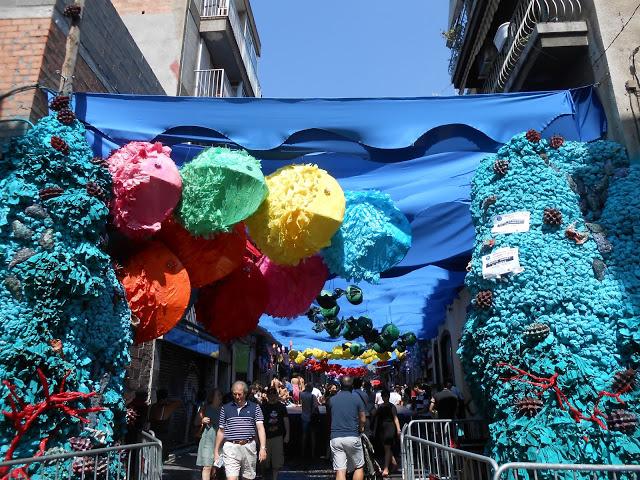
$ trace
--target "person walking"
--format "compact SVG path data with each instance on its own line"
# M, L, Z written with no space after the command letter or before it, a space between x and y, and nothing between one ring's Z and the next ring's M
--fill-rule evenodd
M278 392L276 388L270 387L267 392L267 402L262 405L263 414L265 421L267 455L264 464L265 470L270 470L272 479L277 480L278 474L284 463L284 444L289 442L289 432L290 430L289 419L286 407L279 400Z
M396 405L390 402L390 392L387 388L381 392L382 404L378 406L374 415L374 428L376 443L384 447L384 467L382 473L383 476L389 476L389 466L396 470L398 465L396 460L392 453L392 448L401 431L397 411Z
M149 419L150 427L154 434L162 443L162 457L165 461L168 457L168 445L170 438L170 434L169 430L171 417L176 410L182 406L182 401L178 399L173 400L169 400L169 392L165 389L159 389L156 394L157 402L152 405L149 410Z
M315 437L316 433L315 422L319 414L319 405L317 397L313 393L313 384L310 383L305 386L305 390L300 394L301 408L301 422L302 432L301 455L304 459L307 449L307 444L310 443L311 458L313 458L315 451Z
M208 396L205 404L201 406L198 412L198 416L201 436L199 441L196 465L202 467L202 480L210 480L212 470L214 467L214 450L216 437L220 415L220 408L222 404L222 394L218 389L214 389Z
M227 480L237 480L241 477L248 480L254 479L256 475L256 456L262 463L266 458L267 447L263 413L258 403L246 401L249 390L247 384L241 381L236 381L232 386L233 401L223 405L220 413L219 426L216 436L214 451L214 464L219 464L221 445L222 447L222 459L224 463ZM258 454L256 443L256 435L260 444L260 449Z
M455 419L458 409L459 400L457 395L451 390L453 385L451 380L447 380L443 389L434 395L431 405L431 413L437 412L437 419Z
M332 456L333 468L336 473L336 480L346 480L347 471L353 471L353 480L364 480L364 455L360 435L364 430L366 419L363 402L361 398L353 392L353 378L349 376L343 376L340 381L342 389L330 399L331 419L331 434L330 447Z

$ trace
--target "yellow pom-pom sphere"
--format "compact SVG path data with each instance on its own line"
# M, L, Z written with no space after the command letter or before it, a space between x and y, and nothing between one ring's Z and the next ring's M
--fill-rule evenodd
M314 165L289 165L278 170L266 178L269 194L256 213L246 221L251 236L261 251L274 262L287 265L295 265L302 259L309 256L330 245L331 239L342 223L345 210L345 196L338 182L325 171Z

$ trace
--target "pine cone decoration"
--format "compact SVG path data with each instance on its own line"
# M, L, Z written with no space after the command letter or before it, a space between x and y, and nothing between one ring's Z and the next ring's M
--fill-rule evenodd
M620 409L611 412L611 414L607 416L607 424L610 430L618 431L629 434L634 432L637 426L638 421L635 414L626 410Z
M544 208L543 221L546 224L554 226L561 226L563 218L562 213L558 210L554 208Z
M102 157L97 156L92 158L91 162L95 165L99 166L103 168L107 168L108 164L105 158L104 160Z
M523 338L527 341L533 343L540 342L549 335L550 329L548 325L541 323L536 322L532 323L526 327L523 333Z
M75 119L76 118L74 113L70 109L66 108L59 111L58 110L57 118L59 122L63 124L68 126L72 124Z
M520 414L524 416L533 417L539 413L543 406L543 402L541 399L534 397L526 397L521 399L516 402L516 406Z
M66 6L63 12L63 15L70 18L75 20L79 18L82 10L81 6L75 4L71 4L71 5Z
M476 296L476 306L481 309L491 309L493 302L493 295L491 290L486 290L484 291L480 291Z
M541 136L540 132L539 132L534 129L531 129L526 132L526 138L529 142L533 143L537 143L541 140Z
M98 184L94 182L88 182L86 185L86 190L88 194L95 197L104 202L106 195L105 190Z
M91 439L84 437L70 437L69 440L71 446L74 451L87 451L92 448L92 444Z
M60 111L64 109L68 109L69 105L70 97L65 95L58 95L52 99L49 106L51 110L56 111Z
M47 188L39 190L39 196L42 201L52 198L54 198L64 193L63 189L59 187L50 187L52 188Z
M134 425L139 415L138 414L135 409L131 408L127 408L126 411L126 424L129 425Z
M564 143L564 139L562 136L558 135L553 135L550 140L550 146L555 149L557 149L561 147Z
M98 477L103 477L107 473L108 467L108 463L106 458L99 458L96 463L95 457L88 456L84 457L75 457L75 458L72 464L73 472L77 475L83 477L93 476L94 468L95 466L95 475Z
M69 153L69 147L67 143L61 138L57 136L52 136L50 142L51 146L55 149L60 152L64 155L68 155Z
M636 385L636 370L629 368L629 369L622 371L617 372L614 377L613 386L614 392L628 392L634 389Z
M506 172L507 174L509 168L509 164L508 160L503 159L499 159L494 162L493 166L493 170L495 174L502 176L506 175Z

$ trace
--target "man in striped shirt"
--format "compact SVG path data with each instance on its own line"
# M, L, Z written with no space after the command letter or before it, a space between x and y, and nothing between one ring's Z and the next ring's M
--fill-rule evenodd
M260 447L258 457L261 462L266 459L266 436L263 421L263 412L257 403L247 401L248 387L245 382L237 381L232 385L232 393L234 401L224 405L220 413L219 428L216 435L216 441L214 451L214 464L219 464L220 452L220 446L224 443L222 447L222 456L225 467L226 476L227 480L237 480L241 477L248 480L254 479L256 475L256 435L259 439Z

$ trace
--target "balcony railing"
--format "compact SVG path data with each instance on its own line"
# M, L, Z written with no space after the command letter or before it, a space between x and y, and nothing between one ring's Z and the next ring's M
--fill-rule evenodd
M231 25L234 37L239 48L241 56L246 68L248 78L256 97L261 97L260 86L257 75L257 57L253 40L250 33L245 33L243 28L235 5L234 0L202 0L201 9L201 18L227 17Z
M517 64L523 51L538 23L545 22L561 22L578 20L582 18L582 8L580 0L520 0L510 21L508 38L492 65L490 73L485 82L483 89L485 93L501 92L505 87L513 70Z
M449 73L452 77L456 68L458 60L462 47L466 33L468 21L468 17L470 2L464 1L462 4L460 12L454 22L449 31L443 34L447 41L447 47L451 49L451 55L449 61Z
M195 70L196 76L196 81L195 96L204 97L216 97L220 98L225 97L231 97L235 96L232 88L224 69L207 69L205 70Z

